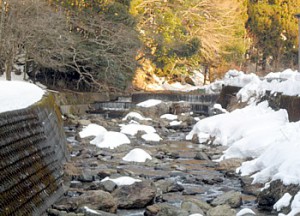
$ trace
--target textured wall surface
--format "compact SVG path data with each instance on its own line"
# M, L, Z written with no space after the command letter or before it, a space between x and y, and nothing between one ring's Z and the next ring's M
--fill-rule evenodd
M63 193L62 181L63 173L63 165L67 158L67 152L65 142L65 137L59 112L55 105L53 97L48 95L43 98L40 102L28 108L10 112L0 113L0 215L42 215L48 207L56 201Z

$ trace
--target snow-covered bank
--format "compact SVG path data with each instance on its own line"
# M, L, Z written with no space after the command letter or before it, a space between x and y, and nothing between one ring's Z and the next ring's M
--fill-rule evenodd
M213 83L206 87L207 91L218 89L222 85L228 85L242 87L237 96L239 101L249 103L245 108L235 110L230 113L225 113L200 120L191 131L186 138L191 140L196 134L200 143L209 143L228 146L228 148L219 160L234 158L253 159L243 163L237 171L242 175L251 175L253 178L253 183L267 183L277 180L281 180L285 185L294 184L300 184L300 146L299 142L300 138L300 122L292 123L288 121L288 115L285 109L275 111L271 109L266 101L257 103L268 90L273 94L279 93L290 96L300 96L300 73L290 70L276 73L270 73L265 78L260 78L253 74L247 74L237 71L229 71L225 76L223 80ZM296 202L297 196L295 196L289 215L294 215L300 212L300 210Z
M25 108L41 100L43 96L46 92L34 84L18 81L0 81L0 93L1 91L0 98L0 112L4 112L9 111L21 109Z

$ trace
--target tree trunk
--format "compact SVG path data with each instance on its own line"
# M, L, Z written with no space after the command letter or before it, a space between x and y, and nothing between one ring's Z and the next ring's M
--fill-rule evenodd
M0 28L0 43L2 39L2 34L4 26L5 12L5 1L3 0L1 2L1 13Z
M267 61L266 63L267 60L267 56L264 52L262 58L262 71L265 72L266 70Z
M5 63L5 68L6 80L11 81L11 74L12 70L13 62L12 58L8 58Z
M204 81L203 85L206 85L208 74L208 67L206 64L204 71Z

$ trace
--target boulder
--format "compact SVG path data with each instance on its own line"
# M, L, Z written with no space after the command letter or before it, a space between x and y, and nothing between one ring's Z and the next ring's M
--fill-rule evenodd
M115 190L112 194L115 199L118 203L118 207L122 209L126 209L143 208L154 200L156 193L156 188L152 182L147 181L143 181L141 182L137 182L131 185L125 185L121 186Z
M240 177L240 178L242 190L243 193L246 194L251 195L258 196L259 192L260 194L261 188L265 185L261 184L252 184L253 178L252 178L249 176L244 176Z
M201 211L204 213L201 214L205 215L212 207L206 202L198 199L190 198L181 203L181 208L183 209L187 209L190 214L193 213L201 213ZM191 211L192 209L197 210L197 209L202 210L200 211L198 212L193 212ZM189 208L190 207L188 206L191 206L190 210L186 208Z
M242 202L241 192L230 191L225 193L224 193L213 200L211 203L212 206L216 206L226 204L233 208L237 208L241 206Z
M230 208L230 206L225 204L226 205L220 205L211 209L207 212L207 216L232 216L236 215L236 211L235 210Z
M293 196L295 196L298 191L300 190L300 186L298 185L291 184L289 185L284 185L282 181L278 180L270 182L270 187L269 187L261 191L258 195L258 208L264 210L269 210L269 211L273 209L273 205L287 192Z
M70 202L74 205L78 208L87 207L92 209L101 210L112 213L115 213L117 209L117 204L114 199L111 195L110 193L100 190L95 190L91 191L86 191L82 194L80 196L71 198L68 202Z
M155 183L156 187L160 189L163 192L161 193L176 192L183 191L184 189L184 187L176 182L171 180L160 180Z
M198 151L195 156L194 159L197 160L210 160L208 156L203 152Z
M204 212L199 206L192 202L188 201L184 201L181 205L181 208L186 211L190 214L193 214L198 213L202 215L204 215Z
M190 214L185 210L184 210L172 205L164 203L158 203L147 207L144 214L146 216L187 216Z

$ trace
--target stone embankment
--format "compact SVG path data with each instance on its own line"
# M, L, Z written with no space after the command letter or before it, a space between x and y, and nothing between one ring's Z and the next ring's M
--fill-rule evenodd
M63 164L68 157L66 149L65 138L64 132L62 126L62 121L58 110L55 106L53 97L47 95L40 102L25 109L2 113L0 113L0 159L1 157L0 168L1 172L0 179L1 190L0 195L0 215L35 215L39 216L63 194Z

